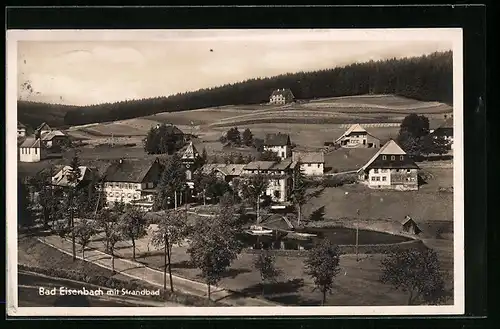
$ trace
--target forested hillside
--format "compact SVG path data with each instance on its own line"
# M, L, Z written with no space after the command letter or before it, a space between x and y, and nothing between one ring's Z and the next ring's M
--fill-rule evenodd
M367 94L394 94L425 101L438 101L452 105L453 91L453 78L452 51L447 51L419 57L373 61L318 71L293 73L267 78L251 79L246 81L169 96L80 107L68 110L65 106L51 105L51 113L56 112L59 107L64 114L65 125L75 125L120 120L164 112L180 111L200 108L238 104L255 104L267 102L272 91L278 88L290 88L297 99L304 100L318 98ZM31 103L26 103L23 109L29 108Z

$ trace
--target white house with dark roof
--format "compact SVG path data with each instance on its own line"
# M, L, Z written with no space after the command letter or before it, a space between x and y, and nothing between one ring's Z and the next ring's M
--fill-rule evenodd
M266 176L269 180L269 184L265 194L266 195L270 196L273 202L282 203L286 202L290 195L292 184L293 163L290 157L280 162L268 161L254 161L244 166L242 171L241 176L244 179L260 173Z
M157 192L157 186L159 182L161 174L161 166L158 159L152 160L142 160L120 159L109 166L104 175L104 189L108 205L113 203L122 201L126 204L134 204L139 205L146 210L151 209L154 201L154 196Z
M269 103L272 104L276 104L281 105L294 102L295 98L291 90L283 88L284 89L278 89L273 91L270 97Z
M267 134L265 138L263 147L265 151L270 151L276 153L281 159L285 159L291 156L291 140L289 134L275 133Z
M26 127L25 125L18 121L17 126L17 137L25 137L26 135Z
M334 143L346 148L380 148L380 140L369 133L365 128L358 124L353 124L349 129L345 131L343 135L336 139Z
M301 171L307 176L320 176L324 174L324 166L325 162L324 157L324 153L320 151L316 152L310 151L293 151L292 156L292 161L297 163Z
M378 189L413 190L418 190L418 170L419 168L411 158L395 141L391 139L361 168L357 172L360 181L368 185L368 187Z
M39 162L42 160L47 158L47 151L41 142L40 139L36 139L31 137L27 137L18 148L19 154L19 161L24 162Z

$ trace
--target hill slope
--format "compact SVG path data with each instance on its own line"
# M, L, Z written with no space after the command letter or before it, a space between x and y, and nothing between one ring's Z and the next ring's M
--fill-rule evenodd
M423 101L434 101L451 104L453 94L452 75L453 77L452 51L412 58L394 59L374 62L358 63L321 71L292 73L268 78L259 78L213 88L210 88L163 97L71 108L57 105L49 105L48 113L56 113L64 116L64 125L79 125L98 122L108 122L129 119L164 112L173 112L238 104L244 105L265 103L273 90L279 88L290 88L297 99L308 100L319 98L372 94L395 94ZM23 107L20 111L30 112L28 108ZM20 118L25 114L21 113Z

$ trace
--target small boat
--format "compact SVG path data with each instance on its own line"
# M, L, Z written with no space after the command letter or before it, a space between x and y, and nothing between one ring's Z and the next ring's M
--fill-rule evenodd
M253 235L268 235L273 233L273 230L265 229L264 228L260 226L252 225L249 230L244 231L248 234Z

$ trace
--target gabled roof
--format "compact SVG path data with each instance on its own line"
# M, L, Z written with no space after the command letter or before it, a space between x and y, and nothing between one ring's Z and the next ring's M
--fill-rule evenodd
M67 137L67 135L63 132L59 130L53 130L46 133L41 136L42 141L49 141L56 137Z
M268 170L272 168L275 164L275 162L273 161L253 161L244 166L244 170Z
M198 158L199 157L199 153L193 144L193 142L190 142L188 145L181 158L183 160L194 160Z
M69 186L70 184L68 181L68 174L69 174L71 170L71 166L65 166L59 170L52 178L52 182L54 185L63 186ZM78 182L80 182L84 180L89 178L90 172L91 170L87 167L83 166L79 166L80 176L78 180ZM75 185L75 182L70 185Z
M276 133L271 133L266 135L264 143L265 146L283 146L290 145L290 138L288 134Z
M220 167L216 169L221 172L223 175L228 176L240 176L243 171L243 170L246 165L244 164L228 164L223 167Z
M27 127L25 125L18 121L17 126L18 129L24 129Z
M36 139L32 137L27 137L19 147L24 148L40 148L41 146L41 144L40 139Z
M373 163L379 156L380 155L406 155L406 153L394 140L390 139L387 143L382 146L379 150L359 171L363 170L363 171Z
M106 171L104 179L109 182L124 182L141 183L144 179L155 163L158 163L158 160L150 161L152 160L133 160L127 159L118 161L110 165Z
M284 98L294 98L294 96L291 90L287 88L288 89L282 88L284 89L277 89L272 92L271 97L277 95L282 95L286 97Z
M210 174L220 168L224 168L226 165L227 164L219 163L209 163L211 164L206 164L204 165L200 168L197 170L200 172L207 175Z
M324 157L324 153L322 152L312 152L303 151L299 152L293 152L292 155L292 161L298 162L301 163L323 163L325 162Z
M51 130L50 126L45 122L44 122L35 130L39 131L44 130Z
M345 137L350 135L352 133L365 133L371 136L376 138L376 137L372 135L363 127L359 124L354 124L348 128L340 137L336 139L336 142Z

